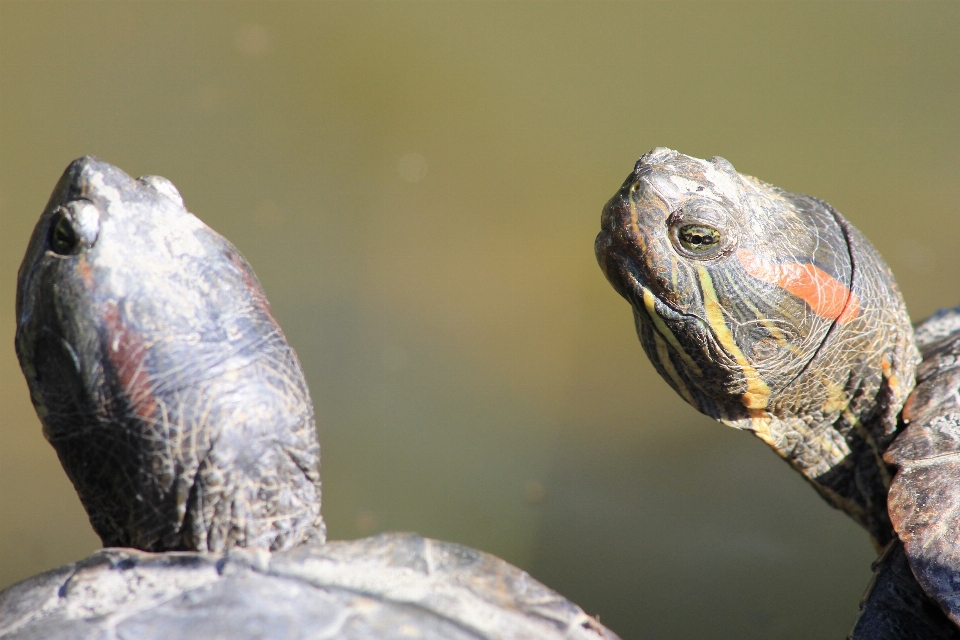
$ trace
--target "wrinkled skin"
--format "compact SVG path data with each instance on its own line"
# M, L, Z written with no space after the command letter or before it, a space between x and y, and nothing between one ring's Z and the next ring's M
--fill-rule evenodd
M869 530L877 546L884 546L851 637L855 640L919 640L960 637L960 490L960 307L942 311L912 329L901 297L888 269L871 245L829 205L814 198L789 193L738 173L724 159L698 160L664 148L644 154L618 194L606 205L596 246L598 261L612 284L632 304L641 341L662 376L696 408L732 426L753 431L810 480L830 503L846 511Z
M20 273L17 348L44 430L59 455L105 545L124 545L146 550L191 550L163 553L111 548L0 591L0 638L7 640L233 639L454 640L618 640L616 636L574 604L504 561L472 549L411 534L385 534L355 541L325 543L320 512L319 455L309 394L296 358L274 320L254 274L233 246L186 211L173 185L158 176L134 180L116 168L92 158L82 158L68 167L35 231Z
M596 245L597 260L610 282L632 305L641 343L662 377L696 409L731 426L753 432L804 475L830 503L844 510L867 528L879 548L895 538L885 505L892 472L881 456L896 432L898 411L912 388L918 356L905 306L888 268L865 238L824 201L790 193L738 173L721 157L706 162L660 147L641 157L632 173L604 209Z
M36 226L18 275L16 350L46 437L58 455L104 545L133 547L144 550L221 550L237 545L275 550L325 538L320 511L319 451L311 401L297 357L274 319L254 273L235 247L188 212L172 183L154 175L135 180L107 163L86 156L68 166Z

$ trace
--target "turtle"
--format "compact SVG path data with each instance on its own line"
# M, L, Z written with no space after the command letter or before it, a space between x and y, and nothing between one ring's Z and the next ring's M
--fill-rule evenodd
M67 166L36 226L18 275L16 350L47 440L52 444L105 548L78 562L30 578L0 593L0 637L4 639L153 638L523 639L616 640L617 636L574 604L501 559L467 547L407 533L388 533L357 540L328 542L321 512L320 453L311 398L299 361L275 319L254 271L233 245L189 212L173 183L157 175L135 178L89 155Z
M891 271L868 240L829 204L815 197L793 193L738 172L725 158L697 159L660 146L641 156L621 187L603 208L594 253L608 281L631 305L639 341L658 373L685 401L707 416L759 437L812 485L829 504L845 512L866 529L880 554L851 638L960 638L960 481L960 307L941 311L914 329Z

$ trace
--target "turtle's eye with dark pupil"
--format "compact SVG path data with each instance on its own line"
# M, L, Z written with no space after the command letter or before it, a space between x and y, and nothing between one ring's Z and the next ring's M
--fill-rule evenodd
M51 250L61 255L67 255L74 253L79 243L79 238L70 220L65 216L61 214L52 226L49 242Z
M679 229L677 236L682 246L689 251L693 253L705 253L712 250L718 246L721 239L721 235L719 231L710 227L702 225L685 225Z

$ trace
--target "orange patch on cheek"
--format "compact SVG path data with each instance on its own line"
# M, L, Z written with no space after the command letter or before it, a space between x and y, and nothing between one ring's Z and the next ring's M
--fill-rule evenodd
M859 299L845 285L814 265L792 262L774 263L751 252L742 249L737 251L737 256L741 264L749 275L764 282L775 285L804 300L817 315L829 319L835 319L842 325L856 318L860 310Z

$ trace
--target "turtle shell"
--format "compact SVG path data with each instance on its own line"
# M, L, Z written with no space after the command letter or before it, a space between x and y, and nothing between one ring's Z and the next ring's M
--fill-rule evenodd
M960 638L957 584L960 562L955 533L958 521L957 484L951 480L959 476L957 436L958 396L960 392L960 307L940 311L916 326L916 339L924 358L918 370L917 385L904 407L902 420L909 421L885 453L885 460L899 468L890 487L888 506L891 520L899 538L888 547L874 565L875 575L862 601L860 614L850 637L854 640L910 640Z
M351 640L481 640L614 640L618 637L577 606L533 579L525 572L493 556L460 545L423 538L414 534L391 533L358 540L305 545L278 552L235 548L227 554L188 552L151 553L121 548L106 548L79 562L31 578L0 593L0 638L6 640L169 639L195 640L265 638L281 640L320 638Z
M946 626L954 638L960 635L960 590L960 484L956 481L960 476L960 307L941 311L917 326L916 339L924 358L917 372L917 385L903 409L902 418L907 424L884 454L885 461L898 468L888 494L888 508L892 524L900 540L884 555L895 559L878 561L876 582L868 592L854 638L904 638L937 636L908 635L904 629L917 629L917 625L904 624L900 618L907 616L924 619L926 625L937 625L944 613L954 624ZM889 595L886 583L899 585L902 598ZM919 602L915 607L903 607L903 600ZM876 605L877 601L899 603L881 607ZM909 612L898 616L895 611Z

